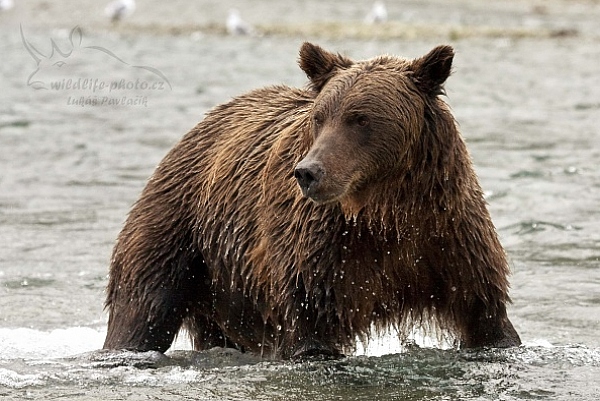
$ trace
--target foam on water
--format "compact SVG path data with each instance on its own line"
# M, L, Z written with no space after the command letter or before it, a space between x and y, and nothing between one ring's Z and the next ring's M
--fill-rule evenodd
M49 331L42 331L25 328L18 328L12 329L0 328L0 360L21 359L32 359L59 358L81 353L101 348L106 334L106 330L99 330L83 327L70 327L72 328L56 329Z
M26 328L16 328L12 329L0 328L0 360L11 360L15 359L30 360L40 360L56 358L63 358L92 351L101 349L106 333L106 328L96 329L85 327L72 327L43 331ZM397 332L391 330L379 336L375 336L367 343L358 342L354 355L374 357L405 352L407 347L399 340ZM450 342L429 337L415 331L408 338L410 344L414 344L421 348L449 349L453 346ZM186 333L182 332L177 338L170 350L192 350L192 346ZM523 343L525 347L534 347L551 348L555 347L546 339L533 339Z
M218 351L198 357L188 352L193 348L185 332L180 333L169 352L171 359L162 357L157 353L146 353L142 354L128 353L105 354L100 351L106 334L106 328L69 327L44 331L27 328L0 328L0 386L15 389L70 383L80 380L102 383L122 383L133 386L158 386L181 383L202 382L206 379L206 374L197 369L228 368L259 363L260 359L247 358ZM375 357L384 355L405 353L406 347L399 341L397 333L390 331L379 336L375 336L366 344L358 343L355 355ZM440 348L440 343L418 334L410 335L410 342L420 347ZM162 368L159 370L138 369L142 367Z
M402 347L396 333L390 332L371 340L368 345L357 350L357 355L337 361L320 361L297 363L269 361L231 349L215 349L199 352L192 351L186 335L182 334L166 356L157 352L137 353L125 351L100 351L106 330L81 327L72 327L45 331L22 328L0 330L0 395L14 395L18 399L26 393L35 399L47 399L49 395L60 395L76 387L81 400L110 399L116 389L154 395L163 391L199 399L231 399L233 393L240 400L267 400L306 399L322 392L323 385L354 399L370 399L374 391L384 399L402 399L415 394L425 394L425 399L435 399L441 392L455 395L463 399L491 399L498 394L505 394L508 401L543 395L563 400L552 386L558 380L573 383L564 388L566 392L579 392L587 397L597 390L580 387L582 381L597 374L600 363L600 350L576 345L555 345L544 339L528 340L520 347L510 349L466 350L447 349L448 345L416 334ZM95 393L79 392L82 386ZM540 371L546 379L540 381Z
M95 350L101 349L106 333L106 328L98 329L83 327L72 327L43 331L26 328L0 328L0 360L22 359L27 360L36 360L52 358L62 358ZM403 352L404 348L395 332L391 331L372 339L366 344L358 343L355 355L378 356ZM445 344L418 334L410 336L411 341L422 347L448 348ZM170 350L191 350L192 347L186 333L180 333Z
M31 386L37 386L45 384L40 374L20 374L14 371L4 368L0 368L0 385L5 387L18 389Z

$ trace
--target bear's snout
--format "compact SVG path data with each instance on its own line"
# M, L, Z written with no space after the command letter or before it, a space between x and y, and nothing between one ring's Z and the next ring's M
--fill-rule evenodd
M294 175L305 197L314 198L316 189L325 173L323 167L318 163L313 161L309 161L305 159L297 165L294 171Z

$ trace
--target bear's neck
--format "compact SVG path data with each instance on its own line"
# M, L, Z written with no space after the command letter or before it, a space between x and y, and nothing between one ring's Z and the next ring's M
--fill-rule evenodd
M438 109L425 124L422 134L408 153L406 165L394 174L373 186L366 192L358 195L355 199L341 204L341 208L347 220L361 220L378 231L403 231L408 226L419 226L427 221L439 229L453 219L458 219L470 210L485 208L483 194L476 178L466 146L456 127L453 117L444 109Z

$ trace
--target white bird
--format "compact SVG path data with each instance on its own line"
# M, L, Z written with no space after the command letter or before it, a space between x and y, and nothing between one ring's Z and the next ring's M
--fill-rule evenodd
M105 14L110 18L112 22L117 22L130 15L134 12L136 7L135 0L115 0L107 5L105 9Z
M231 9L227 18L226 23L226 29L228 34L233 35L250 35L253 31L253 27L242 19L237 9Z
M387 9L385 5L382 1L376 1L373 5L368 15L366 16L365 21L370 24L375 24L382 23L387 21L388 17Z
M7 11L13 8L14 6L14 1L12 0L0 0L0 11Z

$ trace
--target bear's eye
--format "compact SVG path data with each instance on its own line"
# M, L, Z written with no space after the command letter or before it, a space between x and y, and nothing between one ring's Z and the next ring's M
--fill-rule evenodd
M356 124L361 127L365 127L369 125L370 121L368 117L363 115L360 115L355 118L355 120Z
M313 122L315 126L320 126L323 124L324 120L323 114L317 113L313 116Z

